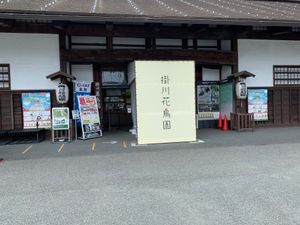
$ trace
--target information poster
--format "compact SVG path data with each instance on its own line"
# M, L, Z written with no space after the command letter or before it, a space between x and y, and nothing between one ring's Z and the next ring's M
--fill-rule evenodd
M91 94L91 82L81 81L74 81L74 110L75 110L79 111L79 107L78 98L80 96L90 96ZM79 119L77 120L76 121L78 127L80 127L81 126L80 119Z
M267 121L268 119L268 90L266 89L248 89L248 113L254 113L254 120L257 121Z
M52 129L55 130L68 130L69 128L69 108L65 107L59 107L55 108L52 108Z
M78 99L80 115L81 119L82 135L82 139L88 139L92 138L101 137L102 133L100 123L97 101L96 96L79 96Z
M234 112L233 111L233 85L230 81L230 83L224 83L220 85L220 104L222 116L226 115L227 118L230 119L230 113Z
M42 128L49 129L51 128L51 96L50 92L31 92L29 93L22 93L22 101L23 121L23 125L24 129Z
M218 119L220 111L220 89L218 84L203 84L197 86L198 109L198 114L199 120L213 120Z

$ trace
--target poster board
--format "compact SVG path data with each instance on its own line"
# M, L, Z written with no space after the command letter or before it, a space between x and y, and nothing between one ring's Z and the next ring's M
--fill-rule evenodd
M201 120L214 120L218 119L220 111L220 88L219 84L215 83L204 83L206 84L197 85L197 97L198 115L198 119Z
M79 109L80 113L81 122L82 134L82 139L87 139L100 137L102 136L102 132L101 127L99 115L97 101L96 96L78 96Z
M55 107L53 108L52 109L52 129L55 130L69 130L69 108L65 107Z
M195 105L195 65L194 61L135 61L135 79L137 126L137 144L149 144L196 141Z
M51 96L50 92L30 92L26 93L22 93L22 100L23 122L23 128L26 129L32 129L39 128L50 129L51 127Z
M233 100L234 102L233 95L233 84L232 82L229 82L225 83L221 83L220 88L220 110L222 114L222 116L224 116L225 114L229 121L230 119L230 115L233 111Z
M248 89L248 113L254 113L254 120L257 121L267 121L268 119L268 89L262 89Z

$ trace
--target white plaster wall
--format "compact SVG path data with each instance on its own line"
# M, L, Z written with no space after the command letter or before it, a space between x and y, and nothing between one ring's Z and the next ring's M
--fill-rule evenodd
M11 90L33 90L54 89L57 83L46 79L47 75L54 73L60 70L59 47L59 42L58 35L50 34L31 34L9 33L0 33L0 63L6 63L10 64L11 76Z
M243 39L238 41L238 45L239 71L247 70L257 76L254 78L248 78L247 81L248 86L252 87L265 86L273 86L273 65L300 65L300 42L296 41L267 40L251 40Z
M93 66L92 64L86 65L82 65L76 64L71 66L71 71L72 75L76 77L76 80L81 81L87 81L93 82Z
M221 79L223 80L228 78L228 76L232 75L232 67L230 66L223 65L222 68L222 72L221 70L222 75Z
M203 79L201 80L206 81L219 81L220 79L220 71L217 69L212 69L204 68L203 66L203 73L202 77Z
M224 51L231 51L231 40L221 40L221 49Z

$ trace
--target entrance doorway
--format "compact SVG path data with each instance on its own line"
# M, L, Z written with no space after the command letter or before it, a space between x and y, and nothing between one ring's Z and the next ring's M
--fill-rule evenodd
M120 129L124 129L129 130L132 126L131 103L131 96L130 89L127 83L127 74L126 69L101 69L100 76L102 99L102 106L101 115L103 123L103 129L107 131L111 131Z

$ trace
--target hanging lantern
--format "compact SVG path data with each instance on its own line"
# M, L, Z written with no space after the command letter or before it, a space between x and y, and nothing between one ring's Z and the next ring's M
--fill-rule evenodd
M243 81L238 81L236 85L236 95L238 99L246 99L247 97L247 84L242 80Z
M56 90L56 98L58 103L63 104L67 103L69 99L69 89L67 85L65 84L60 83L57 87Z

